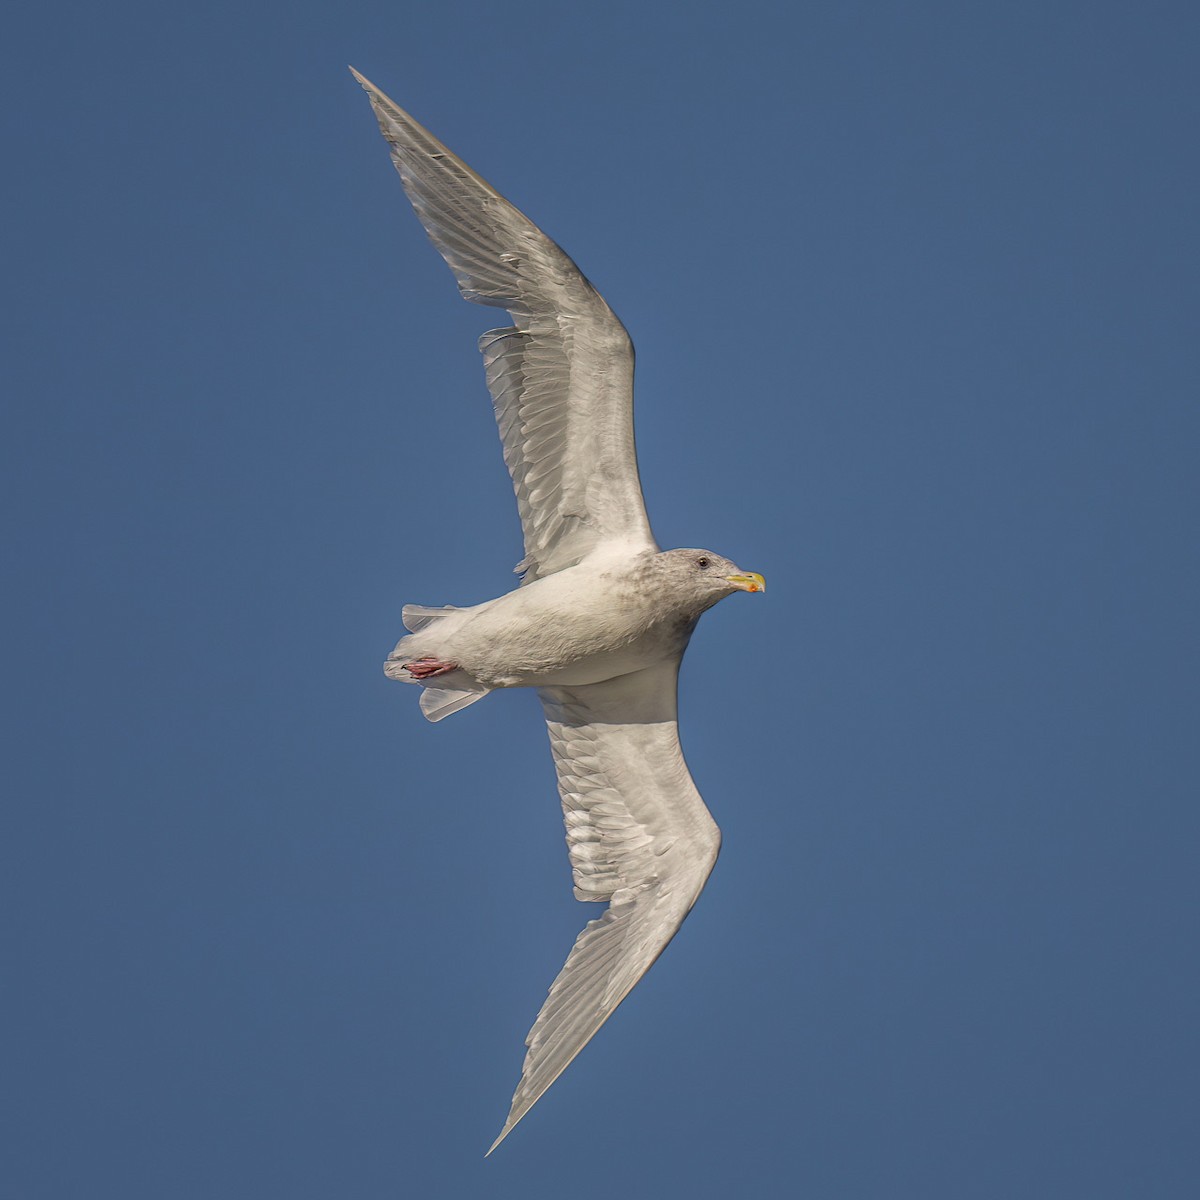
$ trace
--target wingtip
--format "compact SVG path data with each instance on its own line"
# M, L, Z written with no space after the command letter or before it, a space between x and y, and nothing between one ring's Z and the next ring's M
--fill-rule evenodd
M511 1124L506 1124L499 1135L484 1155L485 1159L490 1156L505 1139L511 1131L514 1126Z
M486 1153L484 1157L488 1157L509 1135L513 1130L524 1118L565 1067L565 1062L551 1081L531 1098L527 1096L519 1102L516 1094L513 1098L513 1102L500 1133ZM518 1086L518 1094L522 1090ZM523 1075L521 1083L525 1082Z
M527 1103L519 1107L516 1103L516 1099L514 1096L514 1103L499 1134L484 1156L485 1158L491 1155L528 1113L532 1107L534 1103Z

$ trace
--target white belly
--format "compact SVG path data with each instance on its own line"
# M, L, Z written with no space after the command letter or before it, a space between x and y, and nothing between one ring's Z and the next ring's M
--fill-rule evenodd
M545 685L579 685L598 682L635 671L680 650L685 639L676 628L651 623L651 615L632 592L612 585L612 575L603 568L581 564L476 607L464 620L449 619L441 631L436 625L420 635L422 653L428 637L430 654L456 662L473 680L488 687L533 687Z

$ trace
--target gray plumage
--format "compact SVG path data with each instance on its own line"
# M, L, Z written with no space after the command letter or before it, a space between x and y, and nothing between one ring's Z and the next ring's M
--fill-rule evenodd
M521 587L471 608L405 606L403 637L384 666L389 677L421 685L421 710L438 721L500 688L536 687L543 706L558 778L576 897L609 904L580 934L529 1034L522 1076L496 1147L607 1019L666 946L700 893L716 859L721 836L692 782L680 749L676 719L676 684L680 659L701 613L734 590L762 591L763 580L708 550L659 550L650 531L637 472L632 419L633 350L624 327L564 252L403 110L355 71L370 100L412 205L468 300L507 308L515 325L483 334L480 345L525 539Z

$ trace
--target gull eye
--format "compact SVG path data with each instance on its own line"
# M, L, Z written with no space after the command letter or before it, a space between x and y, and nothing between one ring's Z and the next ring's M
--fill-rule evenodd
M710 559L702 556L696 560L696 565L701 569L707 569L710 565Z

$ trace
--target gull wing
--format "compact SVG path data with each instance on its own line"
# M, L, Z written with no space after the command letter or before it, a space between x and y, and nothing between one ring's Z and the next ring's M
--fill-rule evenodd
M577 899L610 902L607 910L580 933L528 1036L522 1076L503 1130L491 1149L500 1143L587 1043L666 947L697 899L716 861L721 835L693 783L680 748L676 715L677 664L678 659L595 685L538 689L546 715L565 821Z
M469 301L508 309L515 325L485 333L479 342L524 532L525 556L517 568L526 583L577 563L602 542L621 541L632 550L657 549L647 519L637 470L632 417L634 349L620 321L563 250L403 110L355 70L354 75L368 95L411 203Z

